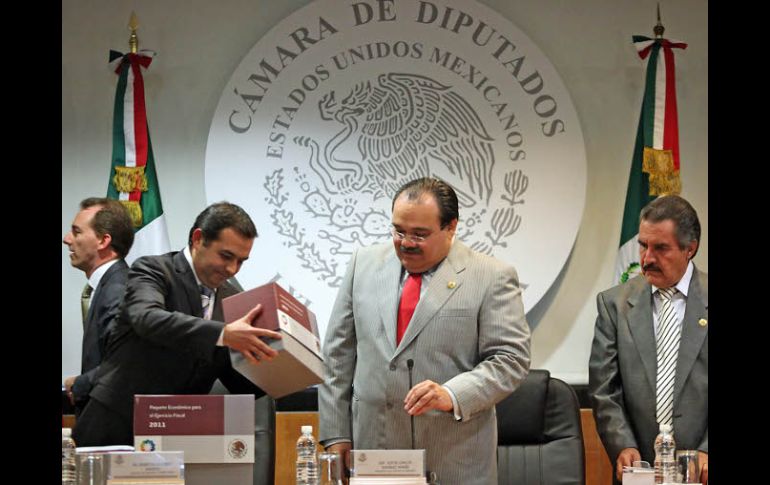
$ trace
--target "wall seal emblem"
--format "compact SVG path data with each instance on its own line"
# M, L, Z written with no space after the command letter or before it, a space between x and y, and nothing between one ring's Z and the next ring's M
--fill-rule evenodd
M239 278L245 288L276 280L314 310L323 331L349 257L356 248L390 240L390 202L397 187L422 175L443 178L457 190L461 206L457 237L476 250L512 263L520 273L526 311L532 308L552 284L569 256L582 217L586 185L585 151L580 123L565 87L549 60L520 30L492 10L472 0L391 0L350 1L317 0L291 14L258 41L234 72L222 94L210 128L206 156L205 180L208 201L229 200L243 206L256 222L260 235Z

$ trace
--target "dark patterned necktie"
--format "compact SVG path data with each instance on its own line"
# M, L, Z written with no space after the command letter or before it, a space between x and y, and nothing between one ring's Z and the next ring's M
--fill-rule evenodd
M214 292L210 289L202 285L200 287L202 312L203 318L207 319L211 319L211 317L213 310L211 303Z
M84 288L81 295L81 303L82 321L84 328L86 324L88 312L90 307L91 297L93 292L93 288L87 283Z

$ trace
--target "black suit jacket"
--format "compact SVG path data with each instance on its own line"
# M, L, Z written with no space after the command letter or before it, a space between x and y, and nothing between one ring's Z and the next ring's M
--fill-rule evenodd
M107 345L107 353L90 396L125 418L130 423L133 419L133 402L135 394L208 394L217 377L233 393L264 395L264 392L231 367L228 347L218 347L216 343L223 328L222 299L237 292L230 284L226 283L218 289L212 320L203 320L200 294L192 269L181 251L157 256L148 256L137 259L130 269L125 297Z
M84 406L93 385L98 369L103 357L110 325L117 315L125 290L129 268L125 261L120 259L107 270L100 281L92 296L91 301L84 328L81 363L81 373L74 381L72 390L78 412Z

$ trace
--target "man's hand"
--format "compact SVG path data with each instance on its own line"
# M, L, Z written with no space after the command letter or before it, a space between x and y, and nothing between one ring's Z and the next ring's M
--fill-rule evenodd
M343 482L347 485L348 481L347 477L348 475L347 471L351 469L350 462L350 452L352 448L352 442L340 442L329 446L330 447L326 447L326 451L331 452L335 452L339 454L341 458L341 462L344 466L345 473L340 473L343 477Z
M332 445L326 448L326 451L339 453L340 457L346 468L350 469L350 452L352 448L352 442L340 442Z
M276 332L260 328L256 328L251 325L262 310L262 306L258 304L243 317L228 324L224 328L223 341L224 345L241 352L247 360L254 364L259 364L261 360L271 360L279 354L259 337L267 337L277 339L282 338L280 334Z
M699 472L700 476L700 482L705 485L708 481L708 453L703 452L698 450L698 463L700 470Z
M74 397L72 392L72 388L74 384L74 382L77 376L70 376L65 379L64 384L67 396L72 404L74 405L75 403Z
M408 414L415 416L421 415L430 410L435 409L449 412L453 410L453 406L451 398L446 390L440 385L430 380L424 380L413 387L409 392L404 400L404 408Z
M635 448L624 448L620 453L617 459L616 464L616 477L619 482L622 481L623 466L633 466L633 461L641 461L641 456L639 450Z

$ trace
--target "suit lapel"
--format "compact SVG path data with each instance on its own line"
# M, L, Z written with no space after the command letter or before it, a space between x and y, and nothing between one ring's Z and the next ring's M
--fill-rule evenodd
M445 303L459 288L463 282L463 272L465 268L469 254L468 249L456 240L445 259L439 266L430 280L429 285L424 294L420 299L410 322L396 351L395 357L412 342ZM455 283L450 289L450 281Z
M682 324L682 332L677 362L674 396L675 405L681 393L682 388L688 377L705 341L708 331L707 325L701 327L698 323L700 319L708 319L708 295L701 282L701 273L695 268L689 287L685 312Z
M111 274L112 266L105 274L100 281L96 289L92 292L84 324L84 332L88 330L91 326L94 310L100 294L100 290L106 282L108 274Z
M223 307L222 300L239 292L228 281L218 288L216 292L215 303L214 308L212 312L212 320L217 321L224 322Z
M124 260L120 259L109 268L107 270L92 293L88 311L86 315L85 327L84 331L91 326L91 321L93 317L94 307L98 306L98 302L103 289L109 281L118 271L128 267Z
M385 256L376 269L378 276L376 285L379 303L380 320L384 326L389 352L395 351L396 332L398 305L398 296L399 280L401 273L401 264L394 251L389 251Z
M640 288L629 296L628 301L630 308L628 314L628 326L638 352L643 363L645 373L651 388L654 394L656 388L657 356L652 308L652 295L651 288L647 282L643 281Z
M190 314L197 317L202 317L203 314L200 293L193 271L185 256L183 251L178 251L173 257L175 271L180 275L179 280L182 284L182 288L188 303L190 310Z

